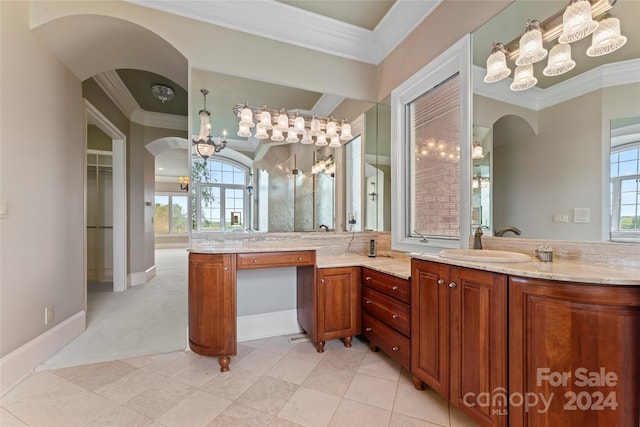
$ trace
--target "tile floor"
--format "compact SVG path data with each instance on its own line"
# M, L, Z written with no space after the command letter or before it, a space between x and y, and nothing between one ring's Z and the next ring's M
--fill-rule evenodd
M330 426L457 427L477 425L430 389L421 392L414 389L410 375L382 352L372 353L364 340L355 339L352 348L344 348L340 340L328 341L324 353L317 353L310 341L290 344L286 336L238 343L238 355L232 358L231 371L220 374L217 359L200 356L189 351L176 351L167 353L35 372L0 399L0 426L148 426L152 427L189 426L225 426L298 426L321 427Z

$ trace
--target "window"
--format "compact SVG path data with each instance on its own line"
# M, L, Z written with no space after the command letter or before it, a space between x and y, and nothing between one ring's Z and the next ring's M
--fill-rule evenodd
M248 183L248 168L227 159L217 158L206 163L199 161L193 161L193 191L192 195L193 225L195 231L226 231L243 230L248 227L251 219L247 217L248 207L248 198L245 190Z
M156 194L155 199L155 216L154 220L155 230L155 234L187 234L188 220L188 197L184 195L162 194Z
M624 238L640 237L640 142L633 142L613 148L610 159L611 185L611 236L613 240Z
M469 227L462 224L471 224L471 196L470 95L471 91L470 72L470 36L466 36L397 88L392 91L392 163L396 166L392 182L392 193L397 195L392 208L392 248L405 251L435 251L445 248L468 247Z

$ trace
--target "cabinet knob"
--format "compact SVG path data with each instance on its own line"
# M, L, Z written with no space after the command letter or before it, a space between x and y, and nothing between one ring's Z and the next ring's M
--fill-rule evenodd
M224 271L228 271L229 267L225 266L224 269Z
M366 326L365 331L369 332L373 329L371 327L367 327Z
M371 279L371 277L367 276L365 278L366 281L370 281Z
M447 285L451 288L454 288L458 285L454 282L452 282Z
M298 257L298 261L302 261L302 257Z
M399 347L397 346L393 346L392 349L394 351L398 351L399 349Z
M399 287L398 286L394 286L393 285L392 290L395 291L399 290Z
M257 263L257 259L253 259L253 263Z
M367 304L372 304L372 301L371 300L367 300L366 303Z
M439 279L437 282L437 284L441 285L445 283L446 282L442 279Z
M399 315L397 314L392 314L392 318L394 319L398 319L399 317Z
M324 279L320 279L320 283L323 283L324 285L325 281Z

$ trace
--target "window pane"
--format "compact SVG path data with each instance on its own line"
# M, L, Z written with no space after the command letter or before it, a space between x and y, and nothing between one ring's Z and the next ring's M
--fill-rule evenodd
M186 234L188 230L188 220L187 216L188 212L188 196L172 196L172 207L171 211L172 215L172 233L182 233Z
M416 230L421 234L445 238L460 238L460 135L460 107L459 78L457 74L407 105L408 133L411 150L410 168L414 184L411 190L411 230Z
M156 234L165 234L169 233L169 196L161 196L155 195L155 216L154 221Z
M208 231L219 231L221 228L220 215L221 217L220 194L220 188L216 187L204 187L201 192L201 219L200 224L201 230Z

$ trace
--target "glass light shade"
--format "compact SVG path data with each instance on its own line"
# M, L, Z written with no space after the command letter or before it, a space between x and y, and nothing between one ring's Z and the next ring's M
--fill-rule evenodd
M336 123L334 120L330 119L327 124L326 127L326 134L328 137L332 137L336 135L337 134L336 131L337 128Z
M295 131L299 134L303 134L305 131L305 122L304 118L298 115L295 119L294 122L294 127Z
M507 66L506 57L502 43L494 43L492 51L487 60L487 73L484 79L485 83L491 83L499 81L507 77L511 74L511 70Z
M317 174L319 172L317 164L313 164L311 170L311 174Z
M305 130L303 134L303 137L301 141L299 141L303 144L313 144L313 141L311 137L310 131L306 130Z
M341 126L340 140L344 141L348 141L352 139L353 139L353 137L351 133L351 128L350 124L344 122Z
M559 43L550 50L547 67L544 68L543 73L546 76L555 76L563 74L574 68L576 64L571 57L571 48L569 44Z
M538 62L546 57L548 52L543 48L542 35L540 28L539 22L535 20L531 20L527 22L527 27L526 31L520 39L519 44L519 55L516 61L516 66L521 66L531 64Z
M299 142L299 139L298 139L296 130L293 128L289 128L288 131L286 142L292 143L296 143Z
M474 144L473 147L472 154L472 158L475 159L479 159L484 157L483 149L482 145L478 144Z
M341 147L341 144L338 135L333 135L335 136L331 136L330 140L329 147L333 148L337 148Z
M533 67L530 63L529 65L521 66L516 67L514 77L514 82L510 86L511 90L518 91L525 90L533 86L537 83L537 79L533 76Z
M279 142L284 140L284 137L281 131L276 127L274 129L273 127L271 139L273 141Z
M563 25L562 34L559 36L558 43L571 43L579 40L593 33L598 26L597 22L593 21L591 13L591 5L589 0L579 0L570 4L566 9L563 15Z
M334 175L336 167L335 168L335 163L332 163L326 167L324 171L325 174L330 175Z
M271 121L271 116L270 112L265 109L263 109L259 116L260 118L260 125L266 130L271 130L273 127Z
M601 56L612 52L620 48L627 42L627 37L620 35L620 21L616 18L609 16L599 22L599 25L593 34L591 46L587 50L587 55L593 57Z
M237 133L238 136L243 137L249 137L251 136L250 127L246 125L240 124L239 125L239 129Z
M257 126L257 129L255 134L255 138L260 139L265 139L269 138L268 133L267 135L267 130L260 122Z
M316 136L316 140L315 145L318 146L325 146L328 144L327 142L325 133L320 131Z
M253 121L253 113L251 109L246 105L245 106L241 112L239 125L241 126L245 126L249 128L251 128L255 126L254 122Z
M284 132L288 130L289 126L289 120L287 115L284 109L282 109L277 119L277 128L282 132Z
M320 134L321 130L321 125L319 120L314 116L312 120L311 121L310 126L311 136L317 136Z
M209 112L205 110L201 110L199 113L200 122L199 139L203 140L204 139L209 135L209 131L210 125L209 121L210 117L210 113Z
M199 156L203 158L206 161L209 157L213 155L215 151L215 146L210 139L199 141L199 142L195 144L196 150Z

